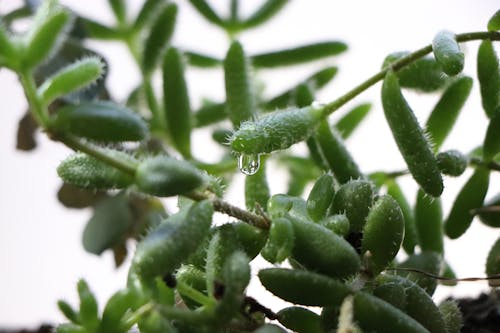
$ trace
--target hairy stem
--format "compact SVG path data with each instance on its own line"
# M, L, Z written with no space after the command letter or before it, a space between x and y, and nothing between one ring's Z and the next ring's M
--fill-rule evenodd
M323 113L326 117L337 110L342 106L384 78L386 74L389 70L397 71L432 52L432 45L429 45L417 50L398 60L386 67L346 93L330 103L324 106ZM456 35L457 42L465 42L475 40L482 40L487 39L499 41L500 39L500 32L489 31L491 32L470 32Z
M43 128L47 128L49 124L49 117L47 108L43 104L40 98L38 97L36 84L31 71L23 71L18 74L26 96L27 100L29 104L31 114L39 125Z

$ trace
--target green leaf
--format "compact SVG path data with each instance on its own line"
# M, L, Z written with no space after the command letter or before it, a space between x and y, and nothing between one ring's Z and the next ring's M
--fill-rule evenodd
M225 103L206 103L194 113L194 125L197 127L202 127L210 125L221 121L227 118L226 105Z
M245 121L233 135L230 140L230 144L233 151L244 154L253 154L270 153L277 150L287 149L292 145L308 138L312 133L317 125L323 117L322 110L314 107L307 107L305 108L284 110L268 114L254 121Z
M148 280L157 276L163 276L174 272L200 245L208 234L210 226L212 222L213 208L211 203L207 201L202 201L193 204L187 211L173 215L164 221L144 238L138 245L132 264L135 271L141 278Z
M82 153L76 153L61 162L57 169L58 175L67 183L78 187L92 189L116 189L125 188L133 183L133 177L101 161ZM109 149L103 151L107 155L133 165L137 163L136 159L125 153Z
M123 33L113 28L88 18L83 17L79 17L78 20L82 25L86 35L90 38L102 40L119 40L123 38Z
M99 101L95 102L89 102L76 105L69 105L58 110L57 114L54 116L52 125L58 131L75 135L99 141L111 142L128 141L140 141L147 135L148 131L147 126L140 116L124 106L110 102Z
M63 313L65 317L73 323L76 324L80 324L79 315L73 308L73 307L66 302L60 299L57 303L59 310Z
M291 215L287 215L294 227L295 241L295 245L293 251L293 258L299 263L310 270L336 278L346 278L358 272L360 265L360 259L354 248L345 240L328 229L318 224L300 219Z
M477 168L473 174L462 188L456 198L446 221L445 222L445 229L446 235L452 239L455 239L459 237L469 228L474 216L471 210L481 207L487 192L489 184L490 170L482 168Z
M133 222L133 219L128 202L124 194L119 195L102 200L95 206L93 215L87 223L83 232L83 246L86 251L94 254L99 255L106 250L112 248L118 243L126 239L126 234Z
M271 263L281 263L291 255L294 244L294 230L290 221L283 217L277 217L272 220L266 244L262 249L261 254L264 259Z
M277 109L282 109L288 107L293 104L294 94L296 93L296 89L300 86L305 85L309 87L313 90L319 90L332 80L336 75L338 68L334 66L331 66L314 73L302 81L297 85L265 102L263 106L266 110L270 111L274 111Z
M437 62L441 65L445 73L451 76L456 75L462 71L464 67L464 53L461 51L455 35L454 33L447 31L440 31L434 38L432 44L432 49Z
M259 8L246 19L241 23L241 28L246 29L256 27L261 25L269 20L281 10L288 2L287 0L266 0Z
M211 7L207 2L206 0L189 0L189 1L194 8L206 19L211 23L221 27L224 26L224 22L219 16Z
M33 68L54 53L63 38L64 30L67 26L70 20L70 14L66 11L54 5L53 8L46 8L51 5L46 4L39 9L39 13L32 28L28 33L25 40L25 51L22 57L23 66L27 68Z
M350 181L340 186L335 194L330 210L330 213L339 214L345 214L349 220L350 228L350 232L358 232L362 231L374 199L374 190L371 182L363 180L350 180Z
M410 172L415 180L426 193L435 197L439 197L443 190L443 183L440 171L429 144L413 112L402 94L397 77L391 70L386 75L382 88L382 102L385 116L398 147L407 165Z
M294 65L312 61L326 57L337 55L347 50L347 46L345 43L337 41L330 41L328 42L321 42L284 50L266 53L255 55L250 58L253 65L257 68L269 68Z
M242 46L238 41L234 41L231 45L226 55L224 62L224 72L226 95L226 106L229 117L231 119L234 128L240 127L241 123L245 121L252 120L256 114L256 102L253 90L251 76L251 68Z
M191 110L187 85L185 78L184 68L182 56L178 50L174 48L169 48L165 55L163 63L163 88L165 113L170 136L174 145L181 154L187 159L191 158Z
M313 312L305 308L301 307L290 307L282 309L278 313L278 319L281 324L297 333L322 333L320 316Z
M354 318L359 324L364 331L387 332L423 333L429 333L423 326L404 312L390 304L374 296L363 292L359 292L354 297L353 307L354 311Z
M315 137L320 149L321 155L339 183L343 184L352 179L362 178L363 176L356 163L347 149L338 133L331 129L326 119L319 122L319 125Z
M341 118L336 122L334 126L338 133L340 134L341 138L345 140L350 137L353 132L366 117L371 109L372 105L369 103L364 103L357 106L350 110Z
M337 280L315 273L303 270L299 270L279 268L269 268L265 269L261 269L258 274L260 280L264 287L275 295L284 300L292 303L310 306L317 306L340 305L345 297L351 292L350 288L345 284Z
M437 253L443 254L444 249L443 238L444 240L443 229L443 220L441 202L440 198L433 198L428 196L420 189L419 189L416 202L415 211L415 221L420 247L422 251L433 251Z
M198 67L201 68L211 68L220 66L223 62L221 59L212 56L191 51L185 51L184 54L188 63L192 66Z
M177 160L171 157L158 155L160 156L149 158L140 163L135 174L135 182L140 190L153 195L165 197L188 193L200 186L205 182L205 178L201 171L187 161Z
M142 55L142 66L143 72L147 75L151 75L155 68L164 50L169 42L174 31L178 9L176 3L169 3L164 6L156 17L150 29L149 34L146 38Z
M204 272L192 265L182 265L177 271L175 276L177 283L181 283L185 284L194 289L204 294L207 294L206 283L206 276ZM195 308L199 306L199 304L189 298L189 296L184 294L182 289L180 290L178 289L179 294L188 307Z
M434 152L437 152L452 129L460 112L462 109L471 91L473 80L467 76L463 76L452 82L446 89L437 103L434 107L428 119L425 127L427 132L430 136L430 139L433 144Z
M287 333L287 331L276 325L270 324L266 324L262 326L255 331L253 332L256 333Z
M493 160L496 155L500 152L500 105L494 116L490 120L487 130L483 145L483 157L485 161L489 161Z
M407 268L420 270L437 276L441 273L443 266L442 254L430 251L425 251L411 255L404 261L398 265L398 268ZM426 276L417 272L406 272L403 270L398 271L398 275L403 277L415 283L421 288L425 290L429 296L433 294L437 286L437 280L431 277Z
M459 307L456 301L450 299L444 301L439 305L439 309L444 319L446 327L446 333L460 333L463 325L463 316Z
M0 58L1 62L6 64L9 67L15 67L14 63L15 64L17 56L16 48L14 44L11 39L11 37L4 26L3 21L4 20L0 20Z
M46 105L50 104L54 100L59 97L67 94L71 92L85 87L95 82L102 74L104 70L104 65L100 59L96 57L89 57L80 60L70 65L65 67L49 78L44 82L42 86L38 88L38 94Z
M349 234L350 227L350 223L349 220L345 214L335 214L327 217L318 222L321 224L321 225L332 231L336 234L340 236L345 237Z
M479 82L483 108L489 118L493 117L500 102L500 67L499 60L491 40L485 40L480 43L477 58L477 73Z
M492 198L475 212L479 218L481 222L488 226L495 228L500 228L500 193Z
M92 292L89 288L85 280L80 279L77 284L77 288L80 300L80 306L79 315L82 325L88 331L94 331L99 324L98 311L98 307L96 299Z
M432 92L443 88L447 82L448 78L434 58L430 57L424 57L406 66L397 72L396 74L399 79L401 87L424 92ZM395 52L386 57L383 64L383 69L403 57L408 55L410 52Z
M128 331L126 325L124 325L123 320L125 314L130 307L134 296L132 292L127 289L116 291L107 302L105 306L103 311L102 318L99 328L99 332L114 333L124 333Z
M487 27L489 31L496 31L500 30L500 10L497 10L493 16L492 16L488 22Z
M395 199L400 207L402 211L404 219L405 225L405 230L404 237L402 245L404 249L408 254L414 254L414 249L417 244L417 234L416 230L414 214L407 200L398 183L394 180L390 180L387 184L387 193Z
M457 177L461 175L466 170L468 163L468 158L457 150L451 150L439 153L436 157L438 166L442 173L450 176Z
M258 211L258 207L262 208L262 210L265 210L267 206L267 202L270 196L270 192L266 176L266 161L262 159L259 169L255 174L251 175L247 175L245 178L245 201L247 209L253 211Z
M126 23L127 14L126 1L124 0L108 0L108 2L118 22L122 24Z
M138 32L148 24L149 24L154 17L162 7L166 5L166 0L145 0L143 5L139 11L133 24L133 30Z
M499 237L493 245L490 251L489 251L486 263L486 272L487 276L491 276L498 275L500 274L500 239ZM494 286L494 285L498 286L498 282L491 281L490 285Z
M401 283L393 282L387 282L389 283L384 283L377 286L375 288L373 291L373 295L383 300L401 310L404 311L407 302L405 290Z
M319 221L324 218L327 214L328 208L332 203L335 192L335 180L331 174L325 174L316 180L316 181L311 190L307 199L307 208L309 216L315 221Z
M385 269L395 257L399 250L403 240L404 230L404 222L401 210L397 202L389 195L382 195L372 206L366 218L366 223L363 228L362 251L361 253L366 255L369 269L376 274Z

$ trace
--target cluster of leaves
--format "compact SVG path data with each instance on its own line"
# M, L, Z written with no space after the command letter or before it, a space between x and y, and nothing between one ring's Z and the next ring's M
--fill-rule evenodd
M58 333L125 332L136 324L141 332L284 332L283 328L265 321L276 320L294 332L460 332L461 313L453 301L436 306L431 297L437 285L436 276L449 283L456 282L452 269L445 261L443 238L459 238L468 228L476 214L488 227L500 228L499 196L484 204L491 173L500 171L500 65L491 41L500 39L500 11L490 21L486 32L456 35L445 31L437 34L431 45L412 53L401 52L389 55L379 73L337 100L325 105L313 104L315 92L336 76L336 67L325 67L279 95L268 99L255 90L254 69L289 66L339 54L347 49L343 42L331 41L249 56L235 36L266 22L288 3L283 0L268 0L249 17L240 17L237 0L230 1L230 17L222 18L205 0L189 0L205 19L226 31L232 40L224 59L177 48L171 43L178 7L171 1L146 0L135 19L131 19L124 0L108 0L117 22L111 27L78 15L50 0L38 5L31 29L21 36L8 31L17 18L32 15L34 2L3 16L0 31L0 65L18 73L31 108L19 126L18 148L34 149L33 133L38 125L52 138L78 151L61 163L57 170L64 183L58 195L63 204L75 208L93 206L94 212L83 234L84 249L96 254L113 249L118 266L126 255L125 241L129 238L138 240L126 287L111 297L100 316L97 304L85 281L78 282L80 305L78 311L62 300L58 306L71 323L59 325ZM381 79L384 114L409 171L363 174L344 143L369 112L370 104L359 104L332 126L326 117ZM471 91L473 79L462 74L464 57L458 42L481 39L477 63L483 108L490 119L483 145L467 156L459 151L439 151ZM125 105L112 101L105 87L104 62L98 54L81 46L86 38L124 41L142 73L142 83L131 93ZM185 66L223 68L227 100L206 102L199 110L193 111L185 78ZM275 313L244 293L250 279L250 262L259 254L276 267L259 270L258 277L264 287L278 297L294 304ZM205 164L192 155L191 132L208 126L226 153L218 163ZM442 93L424 128L420 127L401 89ZM442 174L458 177L469 167L475 170L457 197L448 216L444 218L439 197L443 190ZM232 155L237 153L238 167L245 175L246 211L222 201L223 189L237 168ZM291 178L287 194L271 194L266 179L266 162L275 157L287 167ZM411 207L396 179L410 173L420 188L415 206ZM487 257L486 272L491 278L500 274L500 238ZM271 154L305 140L310 153L306 158L288 152ZM179 196L179 211L170 215L157 197ZM212 222L215 209L240 220L215 227ZM152 86L152 76L160 70L163 78L163 96L159 99ZM402 247L409 257L403 262L394 259ZM306 199L301 198L308 183L314 184ZM308 306L322 307L321 315L309 310Z

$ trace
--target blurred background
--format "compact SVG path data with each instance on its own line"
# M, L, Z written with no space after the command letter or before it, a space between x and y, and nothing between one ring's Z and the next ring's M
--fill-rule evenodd
M111 294L125 285L128 263L115 270L112 254L107 252L98 257L85 252L81 244L82 232L91 210L68 210L57 201L56 194L60 183L55 170L60 161L70 154L69 149L38 134L39 146L35 151L27 153L15 150L17 123L28 107L16 76L2 68L0 76L0 327L24 327L35 326L43 322L58 323L64 320L57 310L56 301L63 298L73 304L77 303L76 283L79 278L85 278L97 296L101 306ZM260 28L242 34L240 38L248 55L325 40L341 40L349 44L349 50L342 55L308 65L261 71L257 75L266 85L264 95L270 96L292 86L314 71L328 65L339 66L339 74L318 96L318 102L329 102L378 71L386 55L395 51L414 50L430 43L439 30L446 29L457 33L485 30L487 21L498 8L498 0L440 0L401 1L395 0L363 1L321 1L293 0L272 20ZM372 102L374 106L369 117L346 144L364 172L404 168L404 163L397 150L384 119L379 98L380 88L379 83L331 116L333 120L356 103ZM173 43L178 46L223 58L229 44L227 36L220 30L210 25L195 12L188 2L180 0L177 26ZM484 262L489 249L498 236L498 230L485 228L476 221L466 235L459 240L446 242L446 257L459 277L484 276ZM139 81L139 74L127 50L119 43L89 42L89 46L104 55L109 64L108 87L116 101L123 101ZM472 93L452 133L443 146L443 150L454 148L467 153L482 142L487 123L480 103L478 85L475 79ZM203 70L191 68L188 72L188 83L194 109L199 105L203 96L221 100L225 97L222 69ZM104 23L113 23L112 13L105 0L60 0L63 4L83 15ZM461 283L457 288L439 287L435 295L438 300L450 296L476 295L488 288L486 282ZM425 120L439 96L407 93L407 97L421 123ZM210 133L200 132L193 137L194 156L211 162L218 154L210 144ZM470 170L457 179L446 178L442 209L446 215L456 194L470 174ZM475 60L478 42L471 42L463 45L466 55L465 73L475 78ZM227 200L244 207L241 175L229 190ZM267 171L274 194L283 191L286 179L279 177L280 171L270 166ZM254 283L248 293L275 309L281 305L272 301ZM22 5L22 1L0 0L0 14ZM414 200L416 187L411 177L405 177L403 183L410 198ZM242 14L249 13L264 1L241 1ZM500 178L497 172L493 177L487 199L497 193L500 186ZM211 4L221 13L228 13L229 1L211 0ZM137 11L143 0L128 0L132 11ZM175 202L168 202L169 207L175 210ZM262 260L255 265L266 265Z

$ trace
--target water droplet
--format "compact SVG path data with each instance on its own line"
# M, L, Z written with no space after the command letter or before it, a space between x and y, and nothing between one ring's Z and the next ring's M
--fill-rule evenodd
M241 154L238 158L238 167L240 171L246 175L254 175L258 170L260 166L260 155L258 154Z

